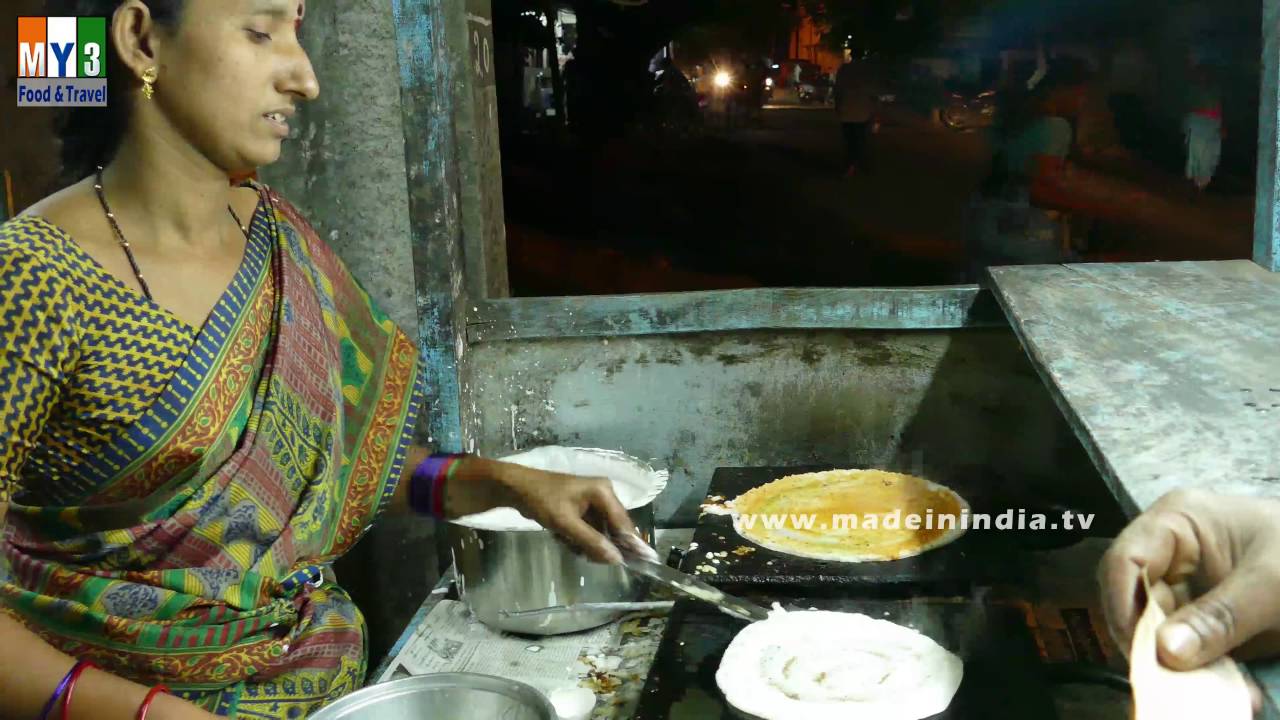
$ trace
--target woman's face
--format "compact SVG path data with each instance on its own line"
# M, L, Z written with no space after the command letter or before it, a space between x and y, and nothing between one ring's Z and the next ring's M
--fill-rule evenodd
M289 134L289 120L299 102L314 99L319 93L318 81L298 36L305 11L305 0L185 0L181 21L171 33L159 32L155 56L158 72L153 103L178 133L213 163L230 172L245 171L274 162L280 156L282 140Z

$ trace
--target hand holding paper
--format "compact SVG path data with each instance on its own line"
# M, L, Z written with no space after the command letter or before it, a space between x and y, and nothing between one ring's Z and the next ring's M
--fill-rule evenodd
M1206 669L1218 675L1231 675L1220 662L1229 655L1240 661L1280 655L1280 500L1252 497L1232 497L1200 492L1178 491L1159 500L1119 536L1098 570L1104 605L1111 631L1121 646L1129 649L1135 670L1134 689L1138 696L1147 695L1150 681L1161 687L1161 673ZM1236 669L1239 682L1216 686L1226 694L1213 696L1229 704L1245 679ZM1175 701L1164 719L1195 716L1193 703L1180 706ZM1168 689L1149 693L1153 703L1165 702L1155 696L1181 697ZM1189 685L1199 681L1179 672L1176 684Z

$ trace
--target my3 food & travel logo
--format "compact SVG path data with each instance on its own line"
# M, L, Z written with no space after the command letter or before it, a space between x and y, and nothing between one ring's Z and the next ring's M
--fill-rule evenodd
M17 18L18 58L17 106L107 106L106 46L106 17L52 17L25 16Z

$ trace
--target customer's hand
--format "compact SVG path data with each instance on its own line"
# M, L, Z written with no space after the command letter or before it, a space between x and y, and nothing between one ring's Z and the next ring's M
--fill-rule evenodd
M1194 491L1177 491L1161 499L1122 532L1098 568L1104 606L1112 634L1127 654L1140 613L1141 574L1144 567L1153 586L1153 601L1159 602L1170 615L1157 634L1160 662L1177 671L1202 667L1229 653L1240 660L1280 655L1280 500L1216 495Z

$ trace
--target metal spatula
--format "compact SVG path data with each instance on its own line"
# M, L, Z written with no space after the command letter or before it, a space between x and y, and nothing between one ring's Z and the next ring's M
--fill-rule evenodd
M634 545L643 543L627 542L615 537L615 542L623 557L625 567L635 574L652 579L687 596L713 605L728 615L750 621L761 621L769 618L769 610L740 598L729 595L693 576L674 569L657 561L657 555L647 546L642 550Z

